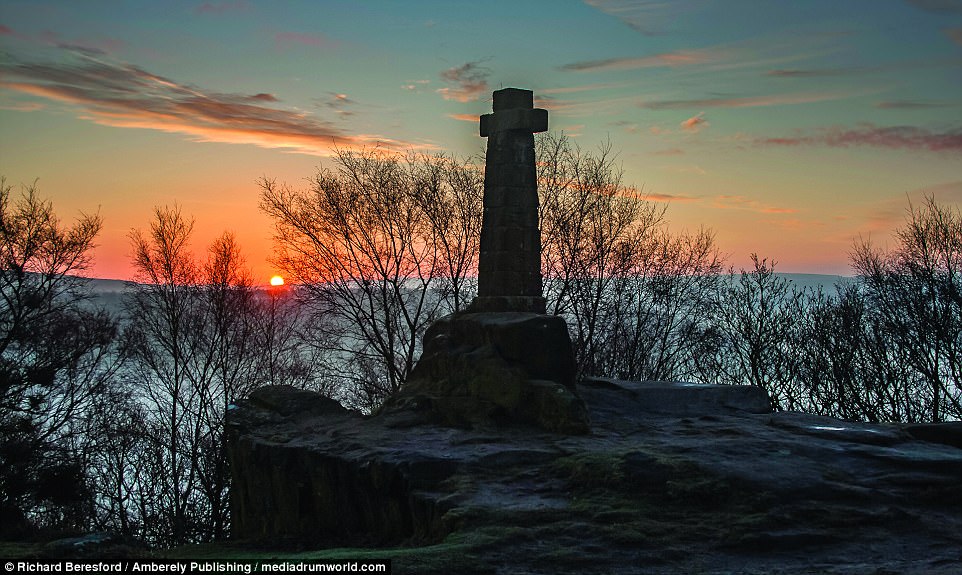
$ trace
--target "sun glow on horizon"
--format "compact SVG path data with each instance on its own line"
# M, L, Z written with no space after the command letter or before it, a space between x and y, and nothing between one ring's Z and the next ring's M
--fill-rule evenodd
M285 281L283 277L278 275L275 275L270 278L270 285L273 286L280 286L284 285Z

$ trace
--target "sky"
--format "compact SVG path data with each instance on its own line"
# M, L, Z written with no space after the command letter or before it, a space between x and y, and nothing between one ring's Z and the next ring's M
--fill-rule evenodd
M234 232L258 282L273 276L271 222L258 208L260 177L301 187L336 147L375 147L472 155L484 150L476 119L491 109L491 91L510 86L534 90L537 106L548 109L550 130L564 133L587 151L609 142L623 168L625 182L642 190L650 201L666 202L671 230L711 229L729 265L747 268L752 253L778 261L778 271L850 275L849 255L855 241L867 238L881 248L894 247L891 232L902 223L909 203L930 194L943 204L962 205L962 0L771 0L333 1L0 1L0 174L17 189L35 182L65 222L98 210L104 221L89 276L131 279L129 230L148 228L154 207L178 205L195 219L194 250L199 254L225 230Z

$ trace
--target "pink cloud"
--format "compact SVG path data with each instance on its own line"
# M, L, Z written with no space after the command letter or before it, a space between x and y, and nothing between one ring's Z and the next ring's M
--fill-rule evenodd
M557 112L563 111L570 112L569 116L577 115L575 112L579 109L592 108L597 105L593 103L580 102L576 100L560 98L552 95L542 94L538 94L534 96L534 103L536 107L544 108L550 111Z
M705 0L672 0L671 2L642 0L585 0L586 4L617 18L634 30L648 36L662 34L667 26L689 12L698 10L706 4Z
M560 70L581 72L586 71L621 70L627 70L662 67L677 67L698 64L704 64L719 60L722 54L720 49L710 49L683 50L640 57L614 58L598 60L577 62L561 66Z
M810 78L827 77L844 75L853 73L853 70L839 69L774 69L765 73L766 76L785 78Z
M915 100L893 100L878 102L874 107L881 109L921 109L938 108L950 106L949 102L941 101Z
M0 24L0 35L13 35L15 34L13 30L7 26Z
M581 85L542 89L538 92L541 94L558 94L577 93L589 91L600 91L618 87L624 85L619 83L597 83L593 84Z
M701 201L701 199L696 197L682 195L664 194L648 194L643 197L647 200L655 202L668 203L676 202L677 203L688 203Z
M278 98L266 92L253 95L219 93L184 84L153 74L133 65L85 58L75 63L42 63L20 62L10 59L0 62L0 87L54 101L69 103L80 108L79 117L99 124L117 127L149 129L187 135L199 141L251 144L267 148L282 148L308 154L325 155L334 147L360 147L378 145L389 148L407 148L410 144L375 135L353 134L303 112L273 107Z
M316 48L326 48L333 47L335 43L323 36L293 32L279 32L274 35L275 46L281 49L286 49L296 44Z
M481 65L482 61L472 61L459 66L450 68L441 72L440 77L451 86L436 90L444 99L465 102L475 101L487 93L489 89L486 81L492 71Z
M962 27L958 27L954 28L948 28L943 30L946 36L953 42L958 45L962 45Z
M0 106L0 109L4 110L24 112L31 112L40 110L46 108L43 104L36 102L24 102L4 106Z
M704 117L704 113L700 113L680 123L682 129L689 132L696 133L710 125Z
M764 204L756 200L740 195L720 195L715 197L714 207L718 209L731 209L752 211L761 213L772 214L787 214L796 213L795 209L781 207Z
M836 93L800 93L763 96L743 97L715 98L683 100L670 100L643 102L639 106L648 109L656 110L669 109L708 108L734 108L761 107L810 103L844 98L849 96L848 94Z
M456 120L475 123L479 123L479 115L475 114L448 114L447 116Z
M832 147L841 147L864 146L894 149L910 149L940 152L962 150L962 129L958 128L937 132L914 126L877 127L871 124L865 124L855 128L832 127L819 129L814 134L789 137L761 138L756 140L755 144L783 146L816 145Z

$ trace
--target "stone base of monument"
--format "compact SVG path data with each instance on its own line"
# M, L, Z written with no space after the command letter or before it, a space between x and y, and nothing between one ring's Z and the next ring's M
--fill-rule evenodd
M587 409L575 390L575 363L566 324L561 317L523 312L458 313L437 321L426 331L422 356L402 390L385 404L379 413L410 411L418 414L424 421L459 427L512 423L530 424L552 432L580 434L589 432Z

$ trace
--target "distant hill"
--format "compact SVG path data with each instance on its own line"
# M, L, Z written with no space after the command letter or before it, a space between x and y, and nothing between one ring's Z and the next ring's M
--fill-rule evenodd
M826 294L835 294L837 291L837 285L848 285L855 281L854 277L849 276L818 274L778 273L776 273L777 276L785 278L789 280L797 287L801 289L810 289L815 290L821 287Z
M102 306L113 312L120 312L123 294L128 288L129 282L122 280L92 278L88 280L87 286L92 296L94 305ZM835 294L838 284L850 284L856 279L848 276L821 274L783 273L777 273L778 277L788 278L797 288L815 290L820 288L827 294Z
M89 303L98 308L102 307L114 314L120 313L122 306L122 300L124 292L127 288L128 282L121 280L91 278L93 279L87 279L86 287L92 297Z
M123 280L105 279L95 279L89 279L87 286L94 294L115 293L121 292L125 290L129 282Z

